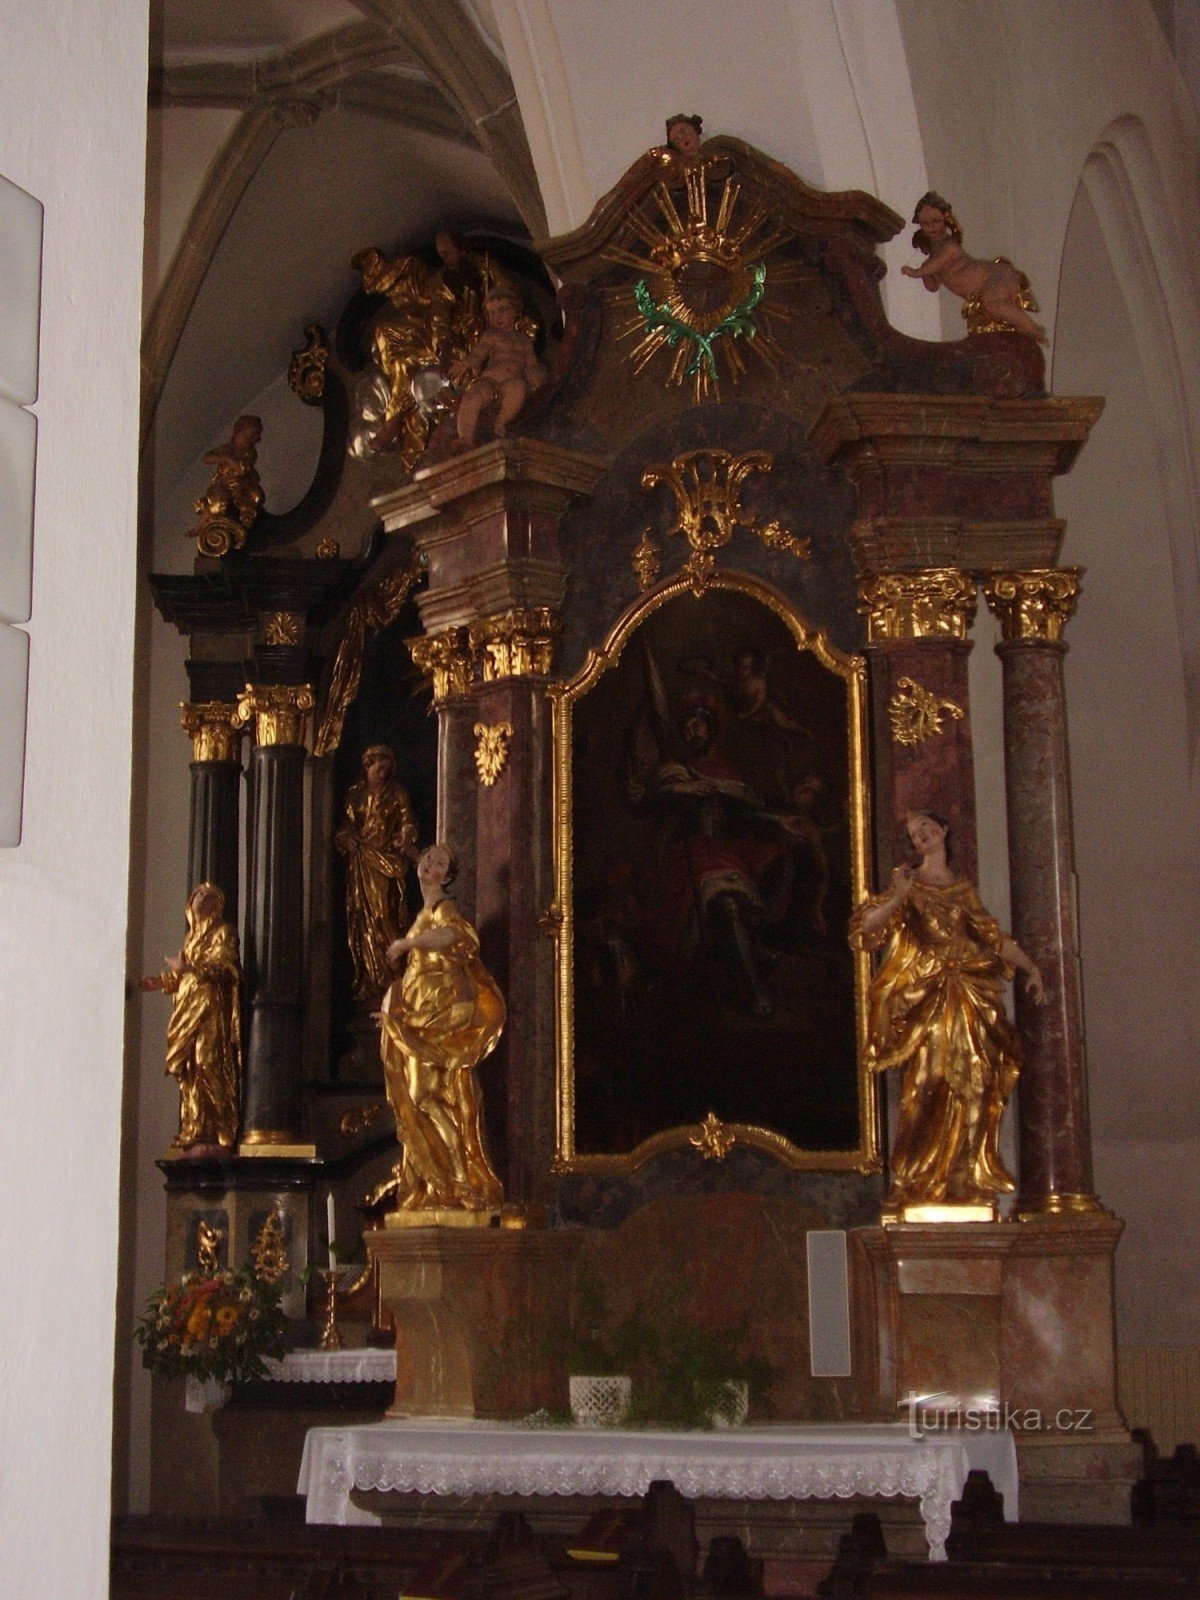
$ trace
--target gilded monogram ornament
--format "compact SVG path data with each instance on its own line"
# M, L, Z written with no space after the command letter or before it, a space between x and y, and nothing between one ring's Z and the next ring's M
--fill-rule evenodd
M730 542L737 527L757 535L771 548L784 550L801 560L810 556L810 540L790 535L775 520L761 527L753 514L746 511L741 502L741 487L750 474L772 471L774 458L766 452L752 451L737 457L726 451L702 449L683 454L668 464L651 464L642 474L641 485L646 492L662 484L670 488L676 499L676 522L667 531L667 537L682 535L693 549L684 570L697 596L708 587L715 569L714 551ZM646 530L634 556L635 571L649 573L658 553ZM653 585L642 580L643 589Z
M1079 569L1063 568L993 574L984 581L986 603L1001 623L1002 636L1005 641L1059 642L1074 608L1079 589Z
M888 708L894 739L900 744L914 746L938 735L943 729L945 715L954 720L962 720L964 709L951 700L939 697L911 677L903 676L897 680L897 689L892 697Z
M635 312L620 333L621 338L641 336L628 358L638 373L664 351L673 353L665 383L679 385L691 378L697 403L719 390L718 352L723 356L728 377L736 384L746 368L740 349L748 345L775 371L781 353L759 315L786 318L786 311L765 303L768 271L764 257L792 236L772 222L765 204L756 200L740 220L734 221L742 186L729 175L724 178L714 220L709 216L709 186L722 159L714 155L683 166L686 211L681 215L667 181L656 184L652 196L658 215L647 209L631 213L630 222L646 249L645 256L615 247L608 252L610 259L642 273L632 289ZM772 268L773 284L792 274L789 264Z
M868 637L872 643L889 640L935 637L965 639L975 614L977 601L974 578L954 568L872 575L861 582L859 608L868 618Z
M501 721L494 724L476 723L474 729L476 740L475 760L480 780L486 787L493 787L506 765L513 730L510 722Z

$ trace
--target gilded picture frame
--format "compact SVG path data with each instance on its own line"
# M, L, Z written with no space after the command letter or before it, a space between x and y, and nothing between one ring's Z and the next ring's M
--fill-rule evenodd
M686 576L661 584L630 608L573 678L551 688L554 748L554 848L556 899L551 924L557 943L557 1111L556 1170L563 1172L630 1172L664 1151L691 1145L705 1158L722 1159L736 1143L763 1149L791 1169L877 1171L880 1167L876 1082L864 1066L869 958L849 949L844 923L867 892L869 801L866 756L866 665L863 657L840 652L778 592L749 574L714 572L701 598ZM825 733L826 768L837 767L834 825L818 830L807 807L814 782L802 778L794 808L759 801L739 770L713 749L699 766L726 776L711 786L753 819L756 832L777 837L724 845L708 844L704 889L742 885L762 861L786 877L790 858L802 856L819 831L836 837L829 853L843 863L830 908L841 925L813 933L812 895L806 911L793 911L793 923L809 919L807 945L800 929L802 951L769 951L785 975L782 1007L775 975L756 981L752 956L734 973L713 1026L733 1039L722 1059L726 1076L737 1077L739 1091L711 1097L735 1105L733 1115L693 1098L705 1091L686 1076L693 1102L677 1121L660 1111L632 1128L598 1117L588 1097L590 1062L620 1086L619 1049L606 1049L605 1037L588 1037L588 1015L594 1018L595 928L616 922L616 932L606 942L629 989L636 983L638 938L628 932L638 920L636 896L648 827L658 848L665 829L630 814L630 806L611 802L609 815L596 818L595 807L617 792L617 773L624 774L622 801L639 787L635 779L637 734L626 731L607 748L609 736L622 720L617 701L631 706L640 694L631 677L660 678L658 700L671 697L670 668L709 677L715 697L731 686L721 664L724 657L741 656L747 673L759 660L765 685L772 675L792 687L794 700L822 701L821 683L829 687L823 703L840 705L844 729ZM837 1138L813 1139L804 1135L803 1088L798 1084L790 1113L779 1118L771 1113L789 1097L772 1094L765 1080L758 1101L743 1091L766 1055L787 1051L787 974L812 969L816 943L827 966L845 977L837 1034ZM642 1019L654 1016L653 1074L632 1065L638 1088L630 1098L644 1100L647 1079L679 1054L670 1048L671 1007L686 1006L684 991L672 991L670 975L645 981L640 999ZM652 791L658 801L687 792L686 804L696 804L688 785L675 775L693 770L675 759L679 749L666 751L640 794ZM758 691L768 709L766 733L801 742L801 719L813 706L774 705L767 687ZM598 771L595 757L576 749L590 716L597 722L591 743L605 753ZM707 901L736 924L737 896L714 894ZM691 635L710 655L681 659L680 639ZM700 697L693 693L688 710L695 723L690 736L702 742ZM762 909L769 872L762 872L758 927L750 936L765 945ZM608 852L608 835L636 840L629 854ZM734 927L724 947L735 953L747 938ZM652 665L657 640L666 642L663 670ZM737 1072L739 1040L744 1036L748 1073ZM601 704L606 682L619 690L611 707ZM713 861L711 851L736 852L727 862ZM602 994L600 1012L611 1019L615 1012ZM830 739L840 739L840 755L830 760ZM588 983L582 993L576 979L584 966Z

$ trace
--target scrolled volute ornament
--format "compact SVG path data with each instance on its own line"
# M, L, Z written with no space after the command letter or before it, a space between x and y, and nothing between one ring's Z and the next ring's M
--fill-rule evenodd
M1055 568L993 574L984 581L984 592L988 606L1000 622L1003 641L1061 642L1066 623L1073 613L1079 590L1080 570L1075 568Z

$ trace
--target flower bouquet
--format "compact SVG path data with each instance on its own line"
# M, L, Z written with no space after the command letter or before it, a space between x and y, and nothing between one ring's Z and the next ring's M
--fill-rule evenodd
M230 1384L267 1375L266 1359L284 1354L287 1322L281 1307L281 1284L263 1281L247 1268L211 1272L186 1272L179 1281L162 1285L151 1297L133 1336L143 1345L142 1365L159 1375Z

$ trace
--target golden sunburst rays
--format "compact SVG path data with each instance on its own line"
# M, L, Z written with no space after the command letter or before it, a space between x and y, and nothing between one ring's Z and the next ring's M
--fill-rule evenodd
M686 169L686 210L682 215L666 182L658 182L644 206L629 213L628 228L645 247L645 255L614 245L605 257L640 274L632 290L635 311L618 330L618 340L638 338L627 357L637 375L666 350L672 358L664 380L668 386L693 381L696 403L720 391L719 357L735 386L746 372L743 349L752 349L774 373L783 355L769 324L788 320L791 313L774 299L781 284L796 280L802 269L797 262L775 260L769 270L772 298L767 299L768 256L792 239L792 229L773 223L766 202L757 198L744 205L735 221L743 186L730 175L725 178L717 198L715 219L709 220L710 188L706 163ZM614 291L623 307L628 305L629 288Z

